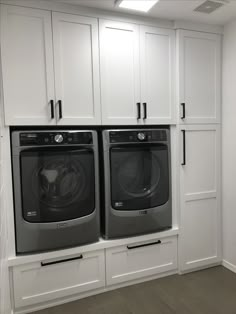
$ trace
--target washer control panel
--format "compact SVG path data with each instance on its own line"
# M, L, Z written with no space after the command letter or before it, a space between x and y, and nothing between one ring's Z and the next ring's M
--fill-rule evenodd
M47 132L42 132L38 131L40 132L24 132L20 133L20 146L28 146L37 145L35 146L60 145L89 144L93 144L93 139L92 132L87 132L69 131L65 132L63 131L59 132L55 131Z

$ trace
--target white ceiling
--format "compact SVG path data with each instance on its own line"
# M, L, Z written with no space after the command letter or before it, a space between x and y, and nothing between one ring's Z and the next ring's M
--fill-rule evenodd
M233 19L236 19L236 0L224 0L224 2L228 2L222 7L218 9L214 12L210 14L206 14L192 11L199 5L201 4L206 0L160 0L155 6L148 14L144 13L138 13L118 8L114 6L114 0L53 0L51 1L83 6L123 12L139 15L149 16L152 17L169 19L174 20L184 20L196 22L201 22L209 24L218 24L223 25Z

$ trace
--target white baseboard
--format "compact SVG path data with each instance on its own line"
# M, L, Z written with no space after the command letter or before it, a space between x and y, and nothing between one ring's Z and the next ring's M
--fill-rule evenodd
M236 265L233 264L225 260L223 260L222 263L223 266L228 269L235 273L236 273Z

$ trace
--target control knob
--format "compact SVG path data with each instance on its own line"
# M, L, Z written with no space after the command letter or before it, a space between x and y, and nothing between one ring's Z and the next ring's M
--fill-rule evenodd
M60 143L64 142L63 141L63 137L62 134L57 134L57 136L56 134L54 138L55 142Z
M140 133L139 132L137 136L140 141L144 141L146 138L146 137L145 133L141 132Z

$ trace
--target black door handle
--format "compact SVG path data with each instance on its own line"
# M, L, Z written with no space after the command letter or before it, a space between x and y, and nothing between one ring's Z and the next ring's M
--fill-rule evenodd
M141 103L137 103L137 119L140 119L141 117Z
M147 119L147 103L143 103L144 112L144 116L143 119Z
M182 130L183 138L183 162L181 164L182 166L186 165L186 131L184 130Z
M181 119L185 119L186 114L185 109L185 103L181 103L182 109L182 114Z
M84 258L83 257L82 253L81 255L78 256L73 258L65 259L57 261L49 262L41 262L41 266L48 266L61 263L72 261L80 259Z
M54 119L54 100L50 100L51 112L51 119Z
M60 100L58 100L59 112L59 119L62 119L62 101Z
M160 240L150 243L143 244L134 246L127 246L127 249L131 250L134 249L143 247L150 246L154 245L161 244L161 240Z

